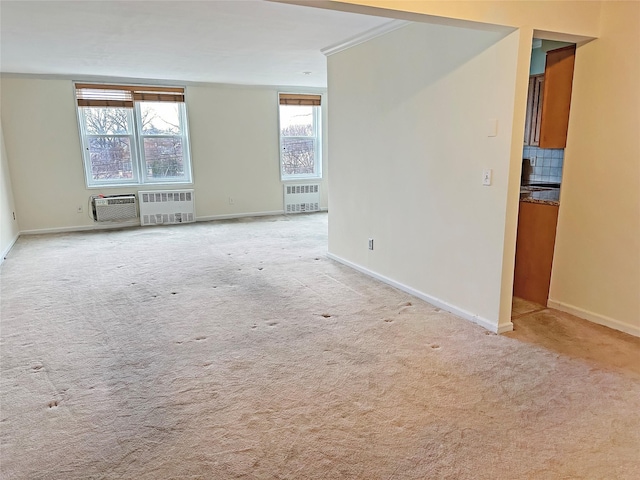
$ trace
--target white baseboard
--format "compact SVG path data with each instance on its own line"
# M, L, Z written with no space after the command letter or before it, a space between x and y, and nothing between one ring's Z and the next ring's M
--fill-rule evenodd
M95 225L87 225L64 227L39 229L25 230L21 231L19 235L31 235L46 234L63 233L98 230L114 229L141 226L138 218L133 221L123 222L111 222L99 223ZM200 222L250 217L272 216L283 215L285 210L278 210L276 211L251 212L196 217L196 222ZM326 211L326 209L321 209L321 211Z
M640 337L640 325L633 325L599 314L575 306L551 299L549 299L547 303L548 307L565 312L586 320L617 330L636 336Z
M513 330L513 324L510 322L501 325L497 325L486 319L427 294L382 275L335 255L331 253L327 253L328 257L334 260L369 276L400 290L423 300L430 304L447 311L455 315L471 322L475 323L492 332L500 334Z
M508 332L513 331L514 327L513 323L510 321L503 324L499 324L496 329L491 329L489 330L499 334L500 334Z
M196 220L198 222L222 220L251 217L273 216L284 215L298 215L303 213L301 212L299 213L285 214L284 210L280 210L276 211L257 212L247 213L240 213L220 215L206 216L197 217ZM322 212L326 212L329 210L325 208L322 208L318 211ZM319 213L317 212L306 212L309 213Z
M204 216L200 216L196 217L196 222L201 222L232 219L241 218L251 217L270 216L283 215L285 210L279 210L277 211L256 212L244 213L239 213L218 215Z
M64 233L84 231L101 230L124 228L129 227L140 226L140 221L138 217L135 221L121 222L106 222L93 225L88 225L64 227L39 229L27 230L23 230L19 233L22 235L34 235L43 234Z
M0 265L3 263L5 258L9 253L18 239L20 235L21 234L17 234L12 240L6 248L1 252L0 257Z

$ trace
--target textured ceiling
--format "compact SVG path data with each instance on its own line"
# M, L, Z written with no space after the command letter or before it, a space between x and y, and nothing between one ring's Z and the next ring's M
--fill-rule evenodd
M87 77L109 77L241 84L326 87L326 60L320 50L387 23L391 19L309 7L256 0L214 1L2 1L0 7L0 72Z

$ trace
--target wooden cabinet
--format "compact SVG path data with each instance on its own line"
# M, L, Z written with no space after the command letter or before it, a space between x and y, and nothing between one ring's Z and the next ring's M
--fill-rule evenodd
M546 55L546 65L544 75L530 76L524 144L546 148L565 148L567 135L575 58L575 44L559 49L548 51Z
M514 278L514 296L541 304L546 306L548 298L555 241L558 212L558 206L520 201L519 205Z
M544 74L530 76L527 101L527 107L524 144L532 146L539 146L540 124L542 116L542 104L544 81Z
M566 144L569 116L575 58L575 45L547 52L545 71L545 82L542 103L542 116L539 143L540 148L565 148Z

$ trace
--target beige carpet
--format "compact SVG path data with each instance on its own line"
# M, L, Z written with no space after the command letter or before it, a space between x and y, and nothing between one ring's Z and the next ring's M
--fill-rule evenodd
M637 479L640 475L640 340L548 310L518 317L515 333L499 336L326 259L326 214L101 232L22 237L1 269L1 479Z

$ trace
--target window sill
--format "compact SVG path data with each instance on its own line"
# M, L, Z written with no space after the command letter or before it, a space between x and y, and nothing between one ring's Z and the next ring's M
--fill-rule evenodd
M300 177L281 178L281 182L284 183L291 183L303 181L321 181L323 180L322 176L302 176Z
M141 189L148 188L153 189L159 187L167 188L168 187L193 187L195 183L191 182L168 182L164 183L134 183L114 184L96 185L86 186L87 190L112 189L119 189L130 188Z

